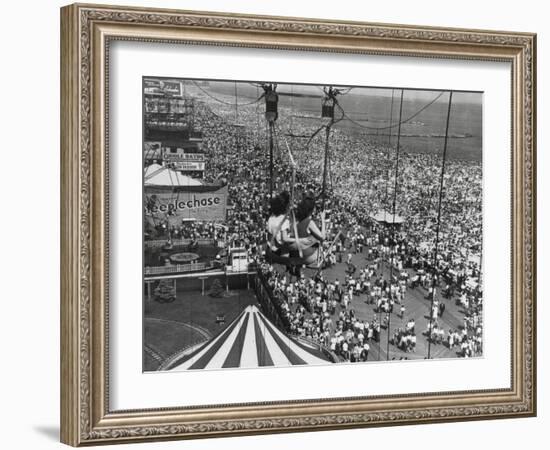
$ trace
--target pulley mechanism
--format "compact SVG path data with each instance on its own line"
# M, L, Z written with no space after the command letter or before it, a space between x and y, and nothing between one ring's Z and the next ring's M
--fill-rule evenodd
M277 120L278 116L278 94L276 93L276 89L277 85L273 83L263 84L265 102L266 108L265 115L266 119L269 123L273 123Z
M334 121L334 113L336 102L336 96L341 92L331 86L323 88L325 95L322 101L321 117L325 119L329 119L330 121Z

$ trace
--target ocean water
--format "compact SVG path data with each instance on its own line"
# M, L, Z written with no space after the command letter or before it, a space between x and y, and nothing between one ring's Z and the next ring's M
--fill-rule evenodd
M338 98L339 104L353 122L344 119L335 126L355 135L360 135L380 144L396 146L398 128L385 129L390 123L397 124L399 120L401 89L395 89L392 103L392 89L354 88ZM412 153L440 153L443 147L447 116L449 93L443 93L440 98L417 115L415 114L440 95L440 91L409 90L404 89L401 116L402 122L414 115L410 121L402 124L400 142L401 149ZM483 93L472 93L454 92L451 107L447 156L452 159L460 159L482 161L482 130L483 118L482 111ZM312 125L320 124L319 119L323 94L321 86L306 86L281 84L277 87L279 92L293 95L280 95L279 100L280 109L290 108L294 113L293 121L298 129L300 123ZM235 98L235 82L211 82L202 88L216 95L221 95L226 102L229 96ZM249 82L237 82L238 103L244 103L254 100L260 91ZM341 117L341 111L337 107L334 118ZM305 97L295 96L301 93L310 95Z
M482 156L482 95L479 94L479 102L461 101L461 93L454 93L449 120L449 137L447 147L447 156L454 159L481 160ZM440 153L443 148L448 107L448 94L445 93L439 100L428 107L409 122L402 124L401 129L400 145L403 150L415 153ZM391 107L391 97L370 97L342 99L341 103L346 111L352 108L355 113L354 121L361 125L376 127L384 127L389 125L391 115L393 123L398 124L400 102L399 98L394 98L393 115ZM341 126L352 133L366 134L377 142L396 144L398 130L396 126L390 130L374 130L361 128L354 123L343 121ZM401 115L402 121L412 116L430 102L425 100L406 100L407 93L405 91ZM356 113L360 107L366 112L362 115ZM431 92L431 98L435 98L439 92Z

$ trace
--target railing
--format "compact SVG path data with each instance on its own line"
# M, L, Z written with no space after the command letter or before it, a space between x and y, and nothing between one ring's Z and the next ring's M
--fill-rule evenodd
M281 307L275 299L271 288L263 275L259 269L256 273L254 285L257 298L262 307L262 310L267 317L280 329L285 330L287 333L290 329L290 324L287 317L284 314Z
M214 239L199 239L195 241L191 239L176 239L171 241L172 246L189 246L192 242L196 242L199 246L202 245L216 245L219 247L219 241L215 241ZM165 239L161 239L157 240L145 240L145 246L149 248L153 248L162 247L166 245L168 241Z
M333 362L339 362L340 358L335 353L325 346L314 341L308 338L296 335L293 335L293 338L306 346L313 347L328 358Z
M241 270L234 270L232 266L227 266L226 269L226 273L231 274L245 274L255 272L257 268L257 263L255 262L249 262L245 268Z
M212 267L210 263L191 263L189 264L180 264L167 266L153 267L145 267L144 271L145 275L157 275L175 273L182 273L198 271L204 270L208 269Z
M290 334L290 324L274 296L273 292L264 275L258 269L255 279L255 289L257 297L262 307L264 313L279 329L283 330L295 340L302 342L302 345L312 347L324 355L332 362L337 362L341 359L333 352L329 348L310 339L299 336L294 334Z

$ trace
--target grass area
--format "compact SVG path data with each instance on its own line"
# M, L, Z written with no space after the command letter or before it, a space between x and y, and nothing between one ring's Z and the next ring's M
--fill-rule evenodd
M144 371L157 370L162 360L187 347L204 341L223 330L249 305L258 304L254 292L250 290L237 290L226 293L224 297L216 298L193 291L189 292L178 291L175 302L169 303L161 303L145 300L144 317ZM225 322L220 324L217 320L218 316L225 316ZM156 355L157 360L151 355Z
M201 327L207 330L212 334L216 334L241 313L244 308L252 304L258 304L253 290L236 290L230 292L230 296L217 298L211 297L206 294L203 297L200 292L177 292L176 299L173 303L159 303L155 301L146 302L144 317L145 319L150 318L161 319L188 324ZM216 317L220 315L225 315L225 325L220 325L216 323Z
M187 324L159 319L146 318L144 322L144 339L147 344L154 348L154 350L164 358L169 356L177 351L181 349L182 345L192 345L207 340L211 335L205 333L198 329Z

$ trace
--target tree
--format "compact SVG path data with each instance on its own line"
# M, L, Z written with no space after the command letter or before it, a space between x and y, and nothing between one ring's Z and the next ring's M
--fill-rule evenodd
M218 298L223 296L224 292L224 290L221 283L219 279L215 279L208 293L209 296Z
M161 303L166 303L173 302L176 298L176 291L171 280L160 280L158 285L154 291L155 300Z

